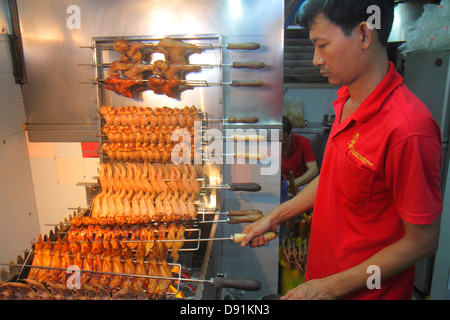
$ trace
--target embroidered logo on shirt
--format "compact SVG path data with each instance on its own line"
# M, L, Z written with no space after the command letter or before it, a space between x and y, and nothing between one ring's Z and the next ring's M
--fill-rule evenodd
M358 151L355 150L354 146L355 144L358 140L360 135L359 133L355 133L352 139L348 144L349 153L356 157L359 160L364 164L367 164L372 167L374 164L365 157L361 155Z

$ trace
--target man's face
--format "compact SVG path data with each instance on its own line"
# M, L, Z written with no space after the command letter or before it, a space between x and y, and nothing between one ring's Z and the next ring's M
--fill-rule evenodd
M320 14L314 20L310 27L310 38L315 46L315 50L313 64L320 67L320 71L323 76L328 78L329 83L336 86L342 86L351 84L357 77L361 70L360 60L362 53L359 44L357 33L353 32L349 38L345 36L341 28L331 22Z

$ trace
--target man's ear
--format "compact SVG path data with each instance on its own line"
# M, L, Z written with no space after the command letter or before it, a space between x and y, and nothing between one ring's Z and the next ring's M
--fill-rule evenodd
M361 49L366 50L367 50L375 39L376 35L376 32L374 28L371 28L367 22L361 22L357 28L356 29L357 34L359 39L360 39L360 43Z

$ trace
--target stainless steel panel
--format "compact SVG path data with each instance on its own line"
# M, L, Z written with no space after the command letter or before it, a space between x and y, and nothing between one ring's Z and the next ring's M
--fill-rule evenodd
M450 101L450 65L449 61L450 55L450 50L443 50L441 51L420 51L408 53L406 57L404 82L407 87L428 107L433 117L439 125L441 130L443 147L442 158L442 177L446 176L448 168L448 161L449 155L448 151L450 130L449 126L450 120L449 99ZM446 186L446 182L444 178L440 180L443 193Z
M8 34L12 33L12 29L10 16L8 4L8 1L4 0L0 0L0 33L3 34Z
M79 63L90 63L93 59L92 50L79 48L89 44L93 37L124 36L151 36L202 34L221 34L223 43L252 41L261 43L261 49L253 51L223 51L223 63L241 60L254 60L266 62L267 67L262 70L231 70L224 68L224 81L231 79L247 80L256 78L265 82L264 88L231 88L227 86L223 88L223 102L226 107L225 115L241 116L250 113L259 116L263 123L281 122L282 92L283 36L283 3L278 0L255 1L251 0L201 0L179 1L154 0L136 1L106 0L17 0L25 53L28 81L23 90L30 139L37 142L37 137L34 133L35 125L46 126L50 129L45 136L41 130L39 137L39 141L73 141L72 137L66 136L63 131L52 129L55 125L71 128L80 124L94 126L96 110L96 86L79 83L93 78L94 70L89 67L79 67ZM69 10L72 4L79 7L80 29L69 29L75 13ZM159 97L153 94L146 94L143 104L154 105L159 103ZM98 141L94 135L80 135L79 141ZM213 88L196 88L196 91L209 90Z
M448 219L448 209L449 211L448 198L449 191L448 184L448 178L449 152L448 148L449 140L449 130L450 114L449 110L450 88L450 66L449 62L450 50L443 50L441 51L421 51L408 53L406 57L405 74L404 81L407 87L426 104L435 120L440 125L443 145L442 156L441 185L442 193L444 201L441 225L441 234L438 251L436 255L425 259L418 262L416 268L415 285L426 294L430 294L430 285L432 299L444 299L449 267L448 250L448 237L450 226Z

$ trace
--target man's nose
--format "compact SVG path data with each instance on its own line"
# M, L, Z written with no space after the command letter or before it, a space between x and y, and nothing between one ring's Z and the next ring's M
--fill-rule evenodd
M324 64L324 60L322 55L319 53L317 49L314 50L313 65L316 66L320 66Z

